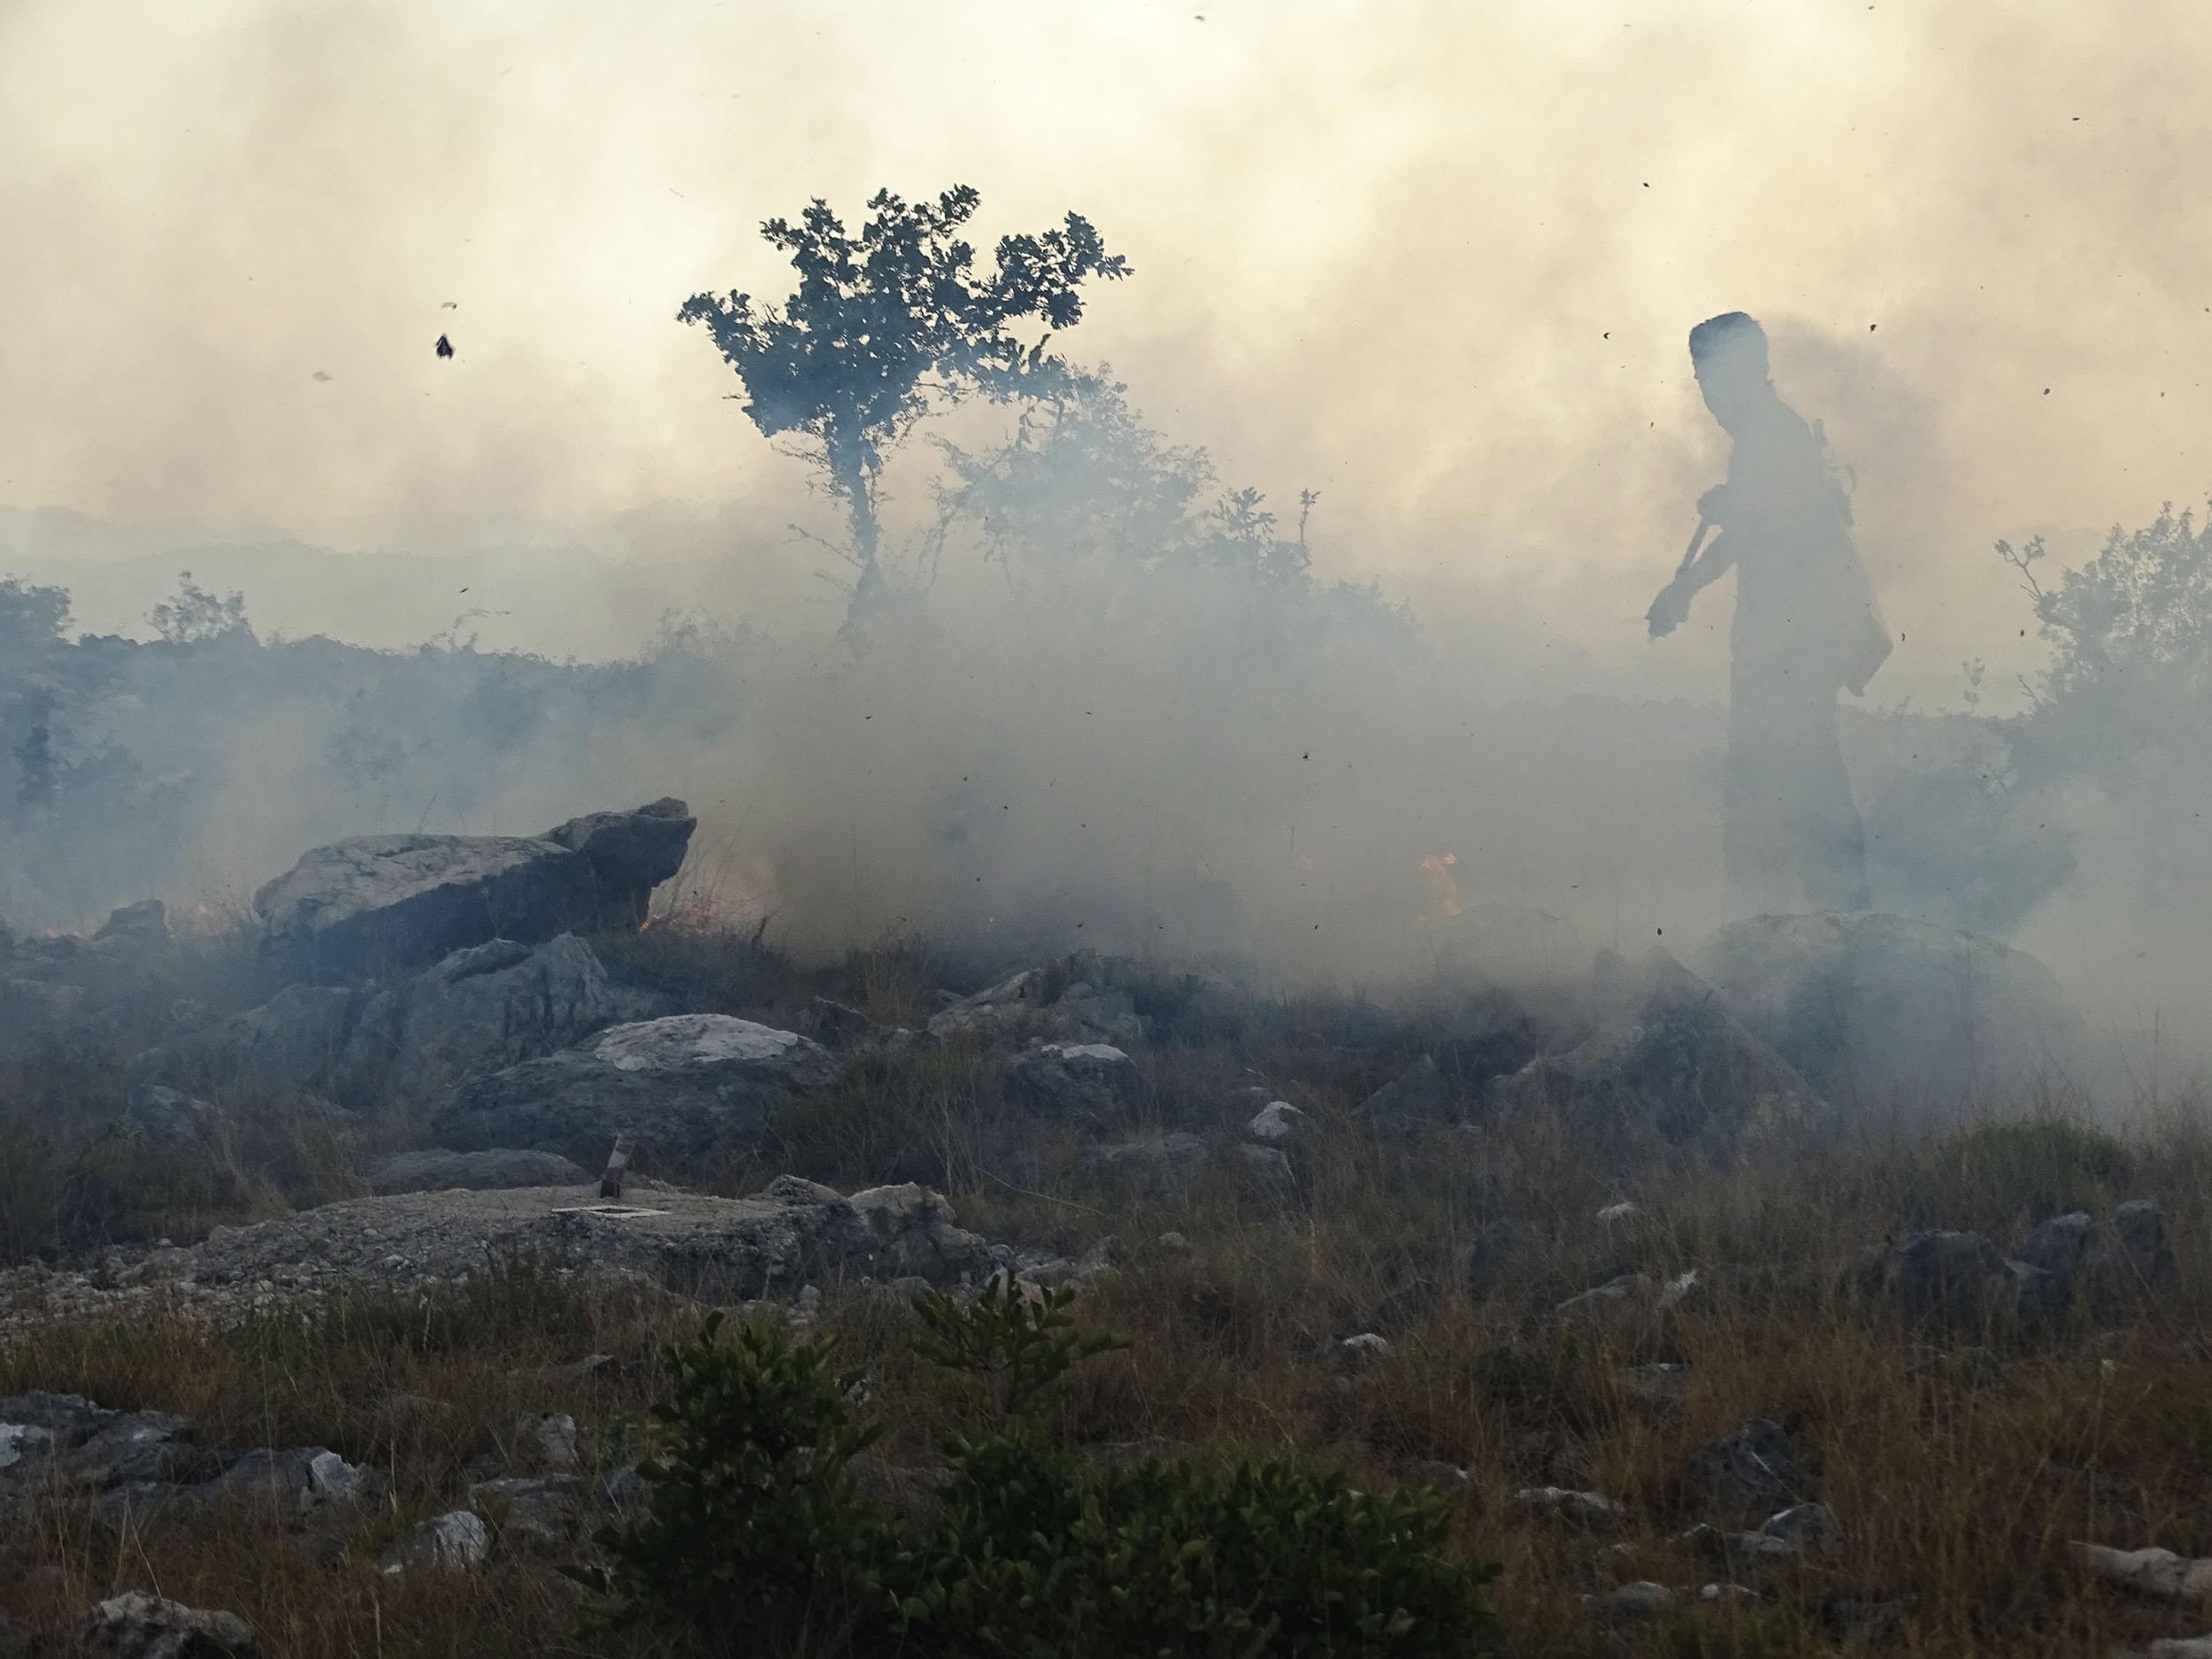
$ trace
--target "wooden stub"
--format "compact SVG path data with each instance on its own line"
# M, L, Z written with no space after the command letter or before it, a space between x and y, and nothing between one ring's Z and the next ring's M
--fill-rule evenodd
M620 1198L627 1165L634 1146L633 1137L625 1133L617 1139L611 1152L600 1188L600 1198L611 1202Z

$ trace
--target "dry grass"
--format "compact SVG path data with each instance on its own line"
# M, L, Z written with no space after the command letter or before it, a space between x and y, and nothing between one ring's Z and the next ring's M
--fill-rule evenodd
M2188 1121L2122 1143L2061 1124L1986 1126L1920 1145L1874 1148L1745 1170L1654 1167L1642 1180L1646 1217L1609 1233L1588 1218L1634 1171L1567 1156L1552 1128L1392 1148L1340 1134L1308 1158L1306 1194L1288 1205L1228 1182L1138 1212L1066 1181L1041 1196L969 1194L970 1218L1082 1244L1110 1229L1128 1244L1125 1272L1085 1298L1086 1318L1131 1333L1133 1348L1089 1363L1065 1386L1056 1432L1070 1443L1161 1440L1212 1449L1298 1450L1386 1481L1431 1458L1471 1469L1464 1547L1505 1566L1497 1595L1520 1654L1797 1654L1829 1652L1820 1612L1839 1597L1903 1603L1901 1654L2076 1655L2191 1625L2085 1584L2062 1558L2068 1538L2212 1550L2202 1494L2212 1477L2212 1277L2205 1273L2207 1139ZM393 1504L327 1540L268 1516L116 1540L52 1509L11 1547L21 1571L0 1574L0 1609L43 1623L126 1584L243 1612L292 1654L549 1652L571 1639L574 1598L541 1563L508 1562L463 1587L380 1581L373 1555L403 1525L462 1500L465 1485L511 1455L515 1420L528 1410L572 1411L595 1461L629 1448L658 1385L657 1345L688 1327L693 1311L656 1300L613 1300L512 1263L445 1303L363 1297L307 1324L277 1317L214 1333L173 1320L45 1331L0 1353L0 1392L42 1386L195 1416L211 1444L324 1444L391 1474ZM1911 1332L1838 1303L1828 1271L1862 1242L1922 1217L2013 1233L2041 1207L2018 1198L2024 1181L2070 1203L2150 1194L2167 1204L2186 1271L2180 1289L2110 1333L2085 1324L2052 1334ZM1704 1583L1716 1570L1671 1540L1710 1512L1685 1479L1688 1454L1752 1414L1781 1421L1850 1535L1846 1555L1761 1580L1761 1603L1618 1629L1592 1623L1575 1601L1625 1576ZM894 1461L926 1461L966 1407L907 1354L904 1310L857 1286L831 1294L824 1320L872 1379ZM1563 1325L1543 1310L1624 1264L1656 1275L1729 1263L1798 1264L1695 1311ZM1513 1514L1513 1488L1552 1482L1599 1488L1630 1506L1622 1526L1591 1535ZM1476 1227L1503 1219L1525 1240L1492 1297L1462 1294L1454 1263ZM1656 1359L1687 1365L1679 1402L1652 1406L1628 1387L1625 1368ZM1368 1329L1392 1340L1386 1359L1348 1368L1336 1340ZM380 1406L393 1393L444 1401L449 1410L396 1425ZM1993 1379L1942 1356L1985 1343L2002 1351ZM554 1369L595 1352L618 1361L587 1380ZM1634 1552L1619 1569L1595 1562L1614 1543Z
M1131 1334L1131 1349L1089 1362L1065 1384L1053 1431L1067 1444L1164 1440L1216 1454L1264 1448L1340 1461L1365 1482L1408 1479L1424 1459L1469 1469L1463 1547L1504 1567L1495 1594L1517 1655L1790 1655L1834 1653L1823 1610L1839 1600L1899 1602L1896 1654L2039 1659L2212 1628L2212 1613L2147 1607L2085 1580L2064 1558L2069 1538L2212 1553L2212 1130L2192 1105L2170 1106L2118 1138L2062 1118L1979 1122L1931 1139L1881 1141L1725 1168L1591 1133L1556 1113L1386 1144L1362 1135L1348 1107L1401 1058L1356 1010L1310 1007L1158 1049L1148 1062L1148 1099L1127 1129L1225 1128L1220 1100L1257 1079L1314 1114L1288 1194L1222 1173L1148 1205L1085 1178L1075 1145L1007 1115L988 1055L956 1049L862 1071L810 1119L794 1118L772 1164L851 1184L910 1176L949 1185L966 1223L990 1235L1076 1252L1114 1234L1125 1269L1085 1294L1083 1318ZM440 1302L357 1297L307 1323L273 1317L227 1332L165 1319L23 1333L0 1348L0 1394L40 1387L192 1415L210 1444L324 1444L392 1477L391 1504L326 1532L262 1514L118 1538L53 1505L0 1547L0 1611L54 1625L100 1595L134 1586L243 1614L286 1655L617 1653L606 1637L576 1638L576 1597L546 1563L509 1557L461 1583L381 1579L378 1550L508 1460L524 1412L565 1409L584 1427L587 1473L631 1454L660 1385L659 1345L690 1330L699 1310L657 1298L612 1296L511 1263ZM2085 1317L2052 1332L1913 1330L1838 1300L1835 1270L1884 1233L1931 1225L1985 1229L2004 1247L2047 1215L2139 1196L2166 1208L2183 1270L2178 1287L2104 1329ZM1630 1578L1703 1584L1718 1572L1675 1540L1713 1513L1686 1476L1690 1452L1754 1414L1780 1421L1848 1536L1846 1553L1759 1578L1760 1601L1619 1627L1593 1621L1577 1598ZM970 1409L906 1351L911 1316L882 1293L832 1286L823 1313L890 1426L878 1455L925 1463ZM887 1019L918 1019L934 970L919 943L895 941L776 995L836 995ZM1668 1278L1695 1267L1711 1289L1677 1311L1562 1322L1552 1305L1624 1270ZM1595 1487L1629 1506L1618 1526L1590 1533L1516 1514L1511 1492L1534 1483ZM276 1131L234 1156L257 1203L311 1196L325 1177ZM35 1176L0 1174L0 1239L25 1240L44 1224ZM1679 1398L1655 1403L1631 1386L1631 1366L1683 1364ZM1386 1357L1348 1366L1340 1339L1371 1330L1391 1341ZM1477 1238L1489 1241L1489 1289L1469 1295L1463 1262ZM444 1402L445 1410L396 1421L382 1403L396 1394ZM769 974L755 940L723 984ZM1626 1199L1640 1207L1627 1224L1597 1224L1597 1209ZM595 1353L615 1359L587 1379L557 1369Z

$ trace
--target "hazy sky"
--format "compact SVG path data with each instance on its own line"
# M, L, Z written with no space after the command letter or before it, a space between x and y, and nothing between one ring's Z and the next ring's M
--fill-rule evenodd
M783 288L757 222L821 194L853 210L879 184L920 195L964 180L982 189L984 239L1082 210L1139 274L1100 296L1069 349L1112 362L1153 421L1281 501L1320 488L1317 535L1340 569L1372 573L1445 613L1509 605L1597 655L1647 653L1638 624L1723 457L1690 383L1682 337L1698 318L1740 306L1770 322L1780 388L1858 467L1862 536L1904 647L1887 677L1895 690L1955 683L1960 655L2024 662L2020 609L1987 543L2043 526L2084 535L2212 485L2212 217L2198 203L2212 140L2212 9L2197 1L1533 0L1206 0L594 4L0 1L0 504L289 531L342 547L451 546L509 517L581 525L653 502L759 497L782 513L801 474L753 433L704 337L672 319L695 289Z

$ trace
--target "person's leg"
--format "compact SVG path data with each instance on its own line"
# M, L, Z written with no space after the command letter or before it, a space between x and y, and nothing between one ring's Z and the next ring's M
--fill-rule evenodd
M1785 734L1766 716L1769 710L1753 706L1732 719L1729 749L1724 777L1722 856L1729 914L1732 919L1801 909L1796 868L1800 861L1793 810L1797 781Z
M1808 717L1791 749L1796 771L1793 858L1809 903L1821 910L1862 910L1872 908L1867 872L1863 824L1855 802L1840 745L1833 694L1807 710Z

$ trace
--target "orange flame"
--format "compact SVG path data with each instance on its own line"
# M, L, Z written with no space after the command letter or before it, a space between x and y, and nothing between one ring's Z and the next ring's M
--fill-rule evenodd
M1420 861L1420 870L1429 889L1430 905L1418 919L1423 923L1435 923L1456 918L1463 913L1455 872L1456 854L1447 852L1426 856Z

